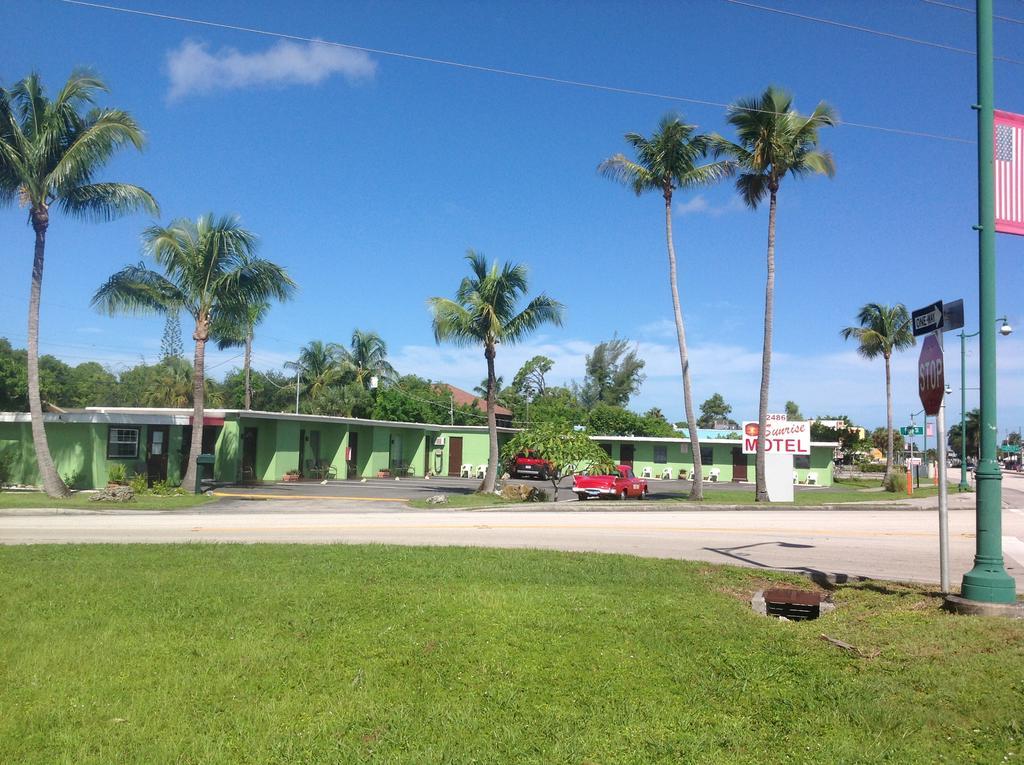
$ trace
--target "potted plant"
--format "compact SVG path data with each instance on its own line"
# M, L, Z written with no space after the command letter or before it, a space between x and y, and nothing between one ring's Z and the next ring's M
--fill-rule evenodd
M126 466L122 463L114 463L108 467L108 487L119 486L127 485L127 473Z
M282 480L285 482L297 482L300 478L300 474L298 469L293 469L288 471L283 475Z

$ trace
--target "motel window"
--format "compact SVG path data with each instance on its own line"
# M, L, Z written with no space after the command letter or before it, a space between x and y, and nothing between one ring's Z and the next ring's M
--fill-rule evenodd
M810 469L810 455L794 455L794 469Z
M700 458L703 466L709 466L714 464L714 454L712 446L700 446Z
M116 427L109 428L107 455L107 459L133 459L138 457L140 428Z
M610 458L612 453L612 448L610 444L603 443L598 445Z
M653 446L654 452L653 461L657 464L663 464L667 463L667 452L668 448L667 445L662 444Z

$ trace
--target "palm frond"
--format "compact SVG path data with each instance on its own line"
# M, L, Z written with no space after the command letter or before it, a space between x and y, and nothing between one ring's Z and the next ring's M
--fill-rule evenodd
M505 326L500 338L503 343L515 344L540 327L547 324L561 327L565 310L563 304L543 294L533 299L520 313L510 319Z
M94 110L69 136L70 144L61 150L48 174L48 184L58 196L80 184L89 183L96 170L107 162L119 150L128 146L141 150L145 144L144 135L135 120L125 111L109 109L105 110Z
M153 196L146 190L135 185L119 183L97 183L72 188L58 198L57 203L62 211L74 217L86 220L104 222L135 212L147 212L154 215L159 214L159 207Z
M121 313L140 315L166 312L191 307L177 286L161 275L147 268L143 263L136 265L128 266L114 274L96 291L91 301L93 307L110 315Z
M432 313L433 317L432 327L435 341L439 343L443 341L451 342L456 345L467 346L483 342L485 338L479 330L469 311L458 303L449 299L438 297L428 298L428 306Z

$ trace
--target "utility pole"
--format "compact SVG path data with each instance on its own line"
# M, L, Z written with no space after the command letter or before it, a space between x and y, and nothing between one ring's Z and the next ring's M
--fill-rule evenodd
M977 472L976 507L976 550L973 568L964 575L961 589L962 597L968 600L992 603L1014 603L1016 599L1015 580L1006 572L1002 555L1001 472L996 459L996 321L995 308L996 286L994 176L994 146L993 0L976 0L977 49L978 131L978 182L979 218L976 228L979 232L980 414L980 456Z

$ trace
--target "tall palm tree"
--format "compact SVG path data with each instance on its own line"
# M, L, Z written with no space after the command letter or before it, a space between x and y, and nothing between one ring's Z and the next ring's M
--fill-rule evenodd
M92 221L105 221L137 211L158 214L158 204L147 190L128 184L96 181L94 177L117 152L130 146L141 151L145 141L143 132L131 116L122 110L93 108L97 94L108 89L98 77L83 71L73 72L54 99L48 98L38 75L33 73L9 89L0 89L0 205L18 201L28 209L28 220L34 230L35 242L28 312L27 353L27 383L32 434L37 462L44 489L53 498L69 494L54 466L45 433L39 387L38 332L46 237L53 206L72 217Z
M244 348L243 368L244 372L244 409L249 411L252 407L251 363L253 339L255 327L263 321L271 307L269 301L263 300L258 302L242 306L238 315L221 314L215 324L211 328L211 337L216 338L218 349L223 350L230 348Z
M695 134L696 126L684 124L679 117L664 116L657 130L649 139L637 133L627 133L624 138L633 148L636 158L635 162L619 153L598 165L599 173L631 188L638 196L648 191L660 192L664 200L670 287L683 383L683 393L694 469L690 497L697 500L703 497L702 472L697 424L693 406L690 369L683 316L680 303L672 220L672 204L674 192L679 189L690 189L714 183L733 172L733 162L721 161L699 164L709 153L710 140L707 135Z
M840 331L841 336L847 340L852 338L858 341L858 353L865 358L872 359L883 356L885 364L887 431L887 446L885 478L892 472L894 451L893 408L891 376L891 358L893 353L912 347L916 343L911 328L911 318L905 306L901 303L892 306L876 303L870 303L863 306L858 313L857 318L859 326L849 326Z
M813 174L834 176L835 166L831 154L818 150L819 130L823 127L836 125L837 119L829 104L820 102L809 117L792 110L792 97L784 91L770 85L760 97L744 99L730 106L727 120L735 128L738 140L735 144L717 136L713 138L716 154L730 156L737 164L740 172L735 185L746 205L753 210L767 197L769 204L762 371L759 402L759 433L756 456L756 501L767 501L764 434L766 429L771 367L775 271L775 234L778 190L785 175L800 177Z
M341 349L342 360L352 373L357 383L368 389L371 385L371 378L376 377L383 382L394 378L397 374L394 368L387 360L387 348L385 343L376 332L361 330L357 328L353 332L349 349Z
M527 293L528 287L526 267L508 262L501 269L496 261L489 266L483 254L468 250L466 257L472 274L464 278L457 289L455 300L439 297L429 298L428 303L433 315L433 330L436 342L446 341L465 346L482 344L487 365L487 385L486 404L489 435L489 453L486 474L479 491L494 492L497 479L498 445L495 413L496 393L495 354L499 343L515 344L546 323L561 326L564 310L561 303L543 294L532 299L521 312L516 311L519 298Z
M344 373L343 360L343 349L335 343L315 340L310 342L300 350L298 362L287 362L284 366L297 372L311 404L315 410L321 397L330 389L342 382Z
M295 285L283 268L269 261L255 256L256 237L241 226L236 217L205 215L196 220L178 219L165 227L157 225L147 228L143 234L144 251L164 270L163 275L141 264L128 266L113 275L95 292L92 304L109 313L161 313L184 310L194 319L193 406L193 427L184 484L191 487L195 482L196 460L201 451L205 394L205 347L211 336L211 326L216 325L222 315L238 315L244 307L272 299L285 300L294 292Z

